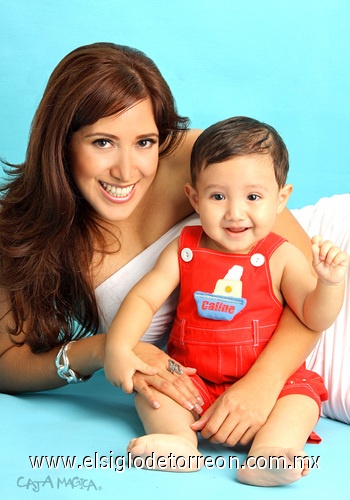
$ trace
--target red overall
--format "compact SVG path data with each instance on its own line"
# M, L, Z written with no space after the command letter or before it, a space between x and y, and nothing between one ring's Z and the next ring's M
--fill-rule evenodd
M246 374L269 341L278 323L283 307L274 294L269 266L269 259L273 253L285 240L273 232L256 244L249 254L231 254L200 247L202 226L190 226L183 229L179 241L180 295L176 315L169 339L168 346L168 354L184 365L196 368L197 373L192 380L198 388L205 403L204 410L208 408L220 395L236 381ZM314 399L321 408L321 401L327 400L327 391L320 375L305 369L305 362L287 381L279 397L291 394L304 394ZM222 311L234 311L236 305L230 305L230 298L212 294L218 280L223 278L234 265L243 266L242 281L243 285L242 296L246 301L246 306L231 319L213 319L214 315L220 316ZM197 295L205 298L198 305L194 297L196 292L205 292Z

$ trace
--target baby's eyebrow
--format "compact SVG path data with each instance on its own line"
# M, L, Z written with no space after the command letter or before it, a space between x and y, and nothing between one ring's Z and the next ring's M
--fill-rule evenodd
M251 185L247 185L246 188L250 190L263 190L267 191L267 189L264 185L260 184L249 184Z

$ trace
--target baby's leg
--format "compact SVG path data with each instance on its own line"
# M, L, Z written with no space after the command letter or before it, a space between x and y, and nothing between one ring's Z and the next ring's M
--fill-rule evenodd
M237 479L243 483L261 486L269 486L289 484L296 481L309 473L309 465L306 453L303 450L304 445L318 420L319 410L317 403L310 397L304 395L292 394L279 399L264 426L259 430L254 439L246 460L242 467L237 472Z
M185 409L165 395L158 393L157 398L161 406L157 409L151 408L149 405L140 395L136 394L135 399L135 404L147 435L142 436L131 440L127 449L133 458L135 466L148 468L158 470L178 472L189 472L198 470L202 466L203 458L197 448L197 434L189 426L196 420L191 412Z

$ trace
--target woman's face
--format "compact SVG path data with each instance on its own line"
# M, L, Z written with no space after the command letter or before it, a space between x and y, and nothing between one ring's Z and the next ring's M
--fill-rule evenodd
M155 178L158 164L158 130L154 119L151 101L147 99L137 103L132 107L120 114L103 118L91 125L87 125L73 134L70 145L70 158L71 171L75 182L80 192L102 218L111 222L116 222L128 219L140 203Z

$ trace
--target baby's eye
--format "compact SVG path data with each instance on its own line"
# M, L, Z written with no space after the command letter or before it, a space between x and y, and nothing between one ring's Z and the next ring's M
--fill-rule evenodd
M94 141L94 144L100 148L105 148L110 146L111 145L110 140L102 138Z
M221 201L225 199L225 196L224 195L219 193L214 193L216 194L211 195L211 198L217 201Z
M250 201L256 201L261 198L260 197L260 196L256 194L251 194L247 196L247 199Z

